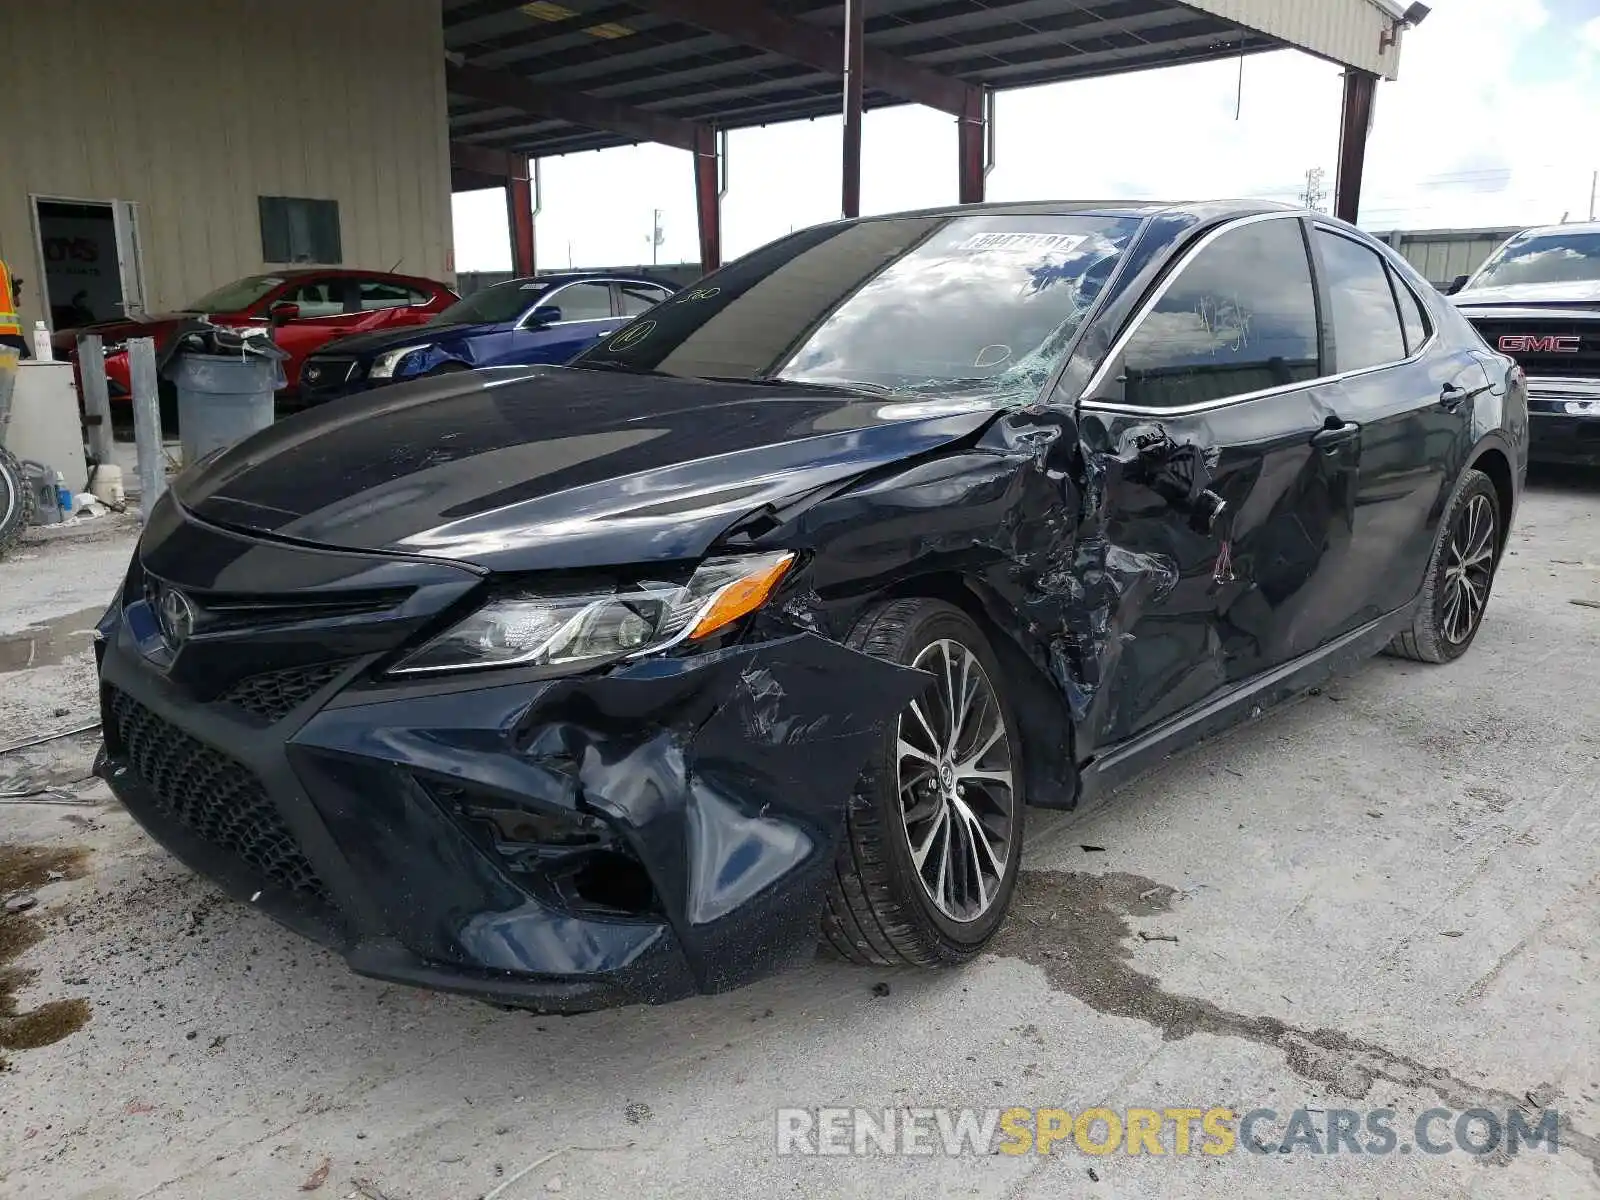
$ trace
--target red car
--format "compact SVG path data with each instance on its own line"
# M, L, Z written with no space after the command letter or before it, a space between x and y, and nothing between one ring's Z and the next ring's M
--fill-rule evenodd
M454 291L439 282L419 277L346 269L296 269L245 277L202 296L179 312L144 315L95 323L78 329L57 330L52 341L57 358L75 359L77 337L83 333L99 333L105 344L106 372L112 401L126 403L131 398L127 357L122 345L131 337L154 337L158 351L183 318L204 315L222 325L267 325L272 318L280 322L275 341L291 355L284 365L288 384L280 396L292 396L298 389L300 367L306 357L333 339L357 333L420 324L460 299Z

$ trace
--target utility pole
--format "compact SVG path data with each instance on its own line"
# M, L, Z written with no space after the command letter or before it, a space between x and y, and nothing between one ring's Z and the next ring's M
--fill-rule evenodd
M664 230L662 224L662 209L653 209L653 228L650 237L652 248L652 265L658 265L658 259L659 249L664 242Z
M1589 220L1592 222L1596 220L1597 206L1597 193L1600 193L1600 168L1592 174L1589 208Z
M1314 167L1307 170L1305 189L1301 197L1304 207L1316 211L1326 211L1322 204L1327 195L1321 184L1325 173L1321 167Z

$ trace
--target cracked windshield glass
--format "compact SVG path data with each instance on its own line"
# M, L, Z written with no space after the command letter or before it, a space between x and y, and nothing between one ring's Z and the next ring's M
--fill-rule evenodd
M657 308L573 362L572 366L658 372L679 376L839 388L855 392L978 397L997 403L1027 403L1044 385L1139 227L1136 217L1018 215L895 218L805 231L748 256Z

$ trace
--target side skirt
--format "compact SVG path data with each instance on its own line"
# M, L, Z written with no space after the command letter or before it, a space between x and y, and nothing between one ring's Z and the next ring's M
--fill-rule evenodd
M1079 805L1112 791L1158 766L1160 762L1266 709L1348 671L1382 651L1397 634L1412 626L1416 600L1402 609L1352 631L1322 647L1211 698L1149 730L1105 749L1079 766Z

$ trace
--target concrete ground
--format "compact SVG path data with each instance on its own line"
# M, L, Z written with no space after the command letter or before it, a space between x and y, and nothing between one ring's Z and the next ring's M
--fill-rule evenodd
M64 1198L340 1196L415 1200L551 1196L1230 1196L1584 1197L1600 1193L1600 477L1564 476L1536 483L1525 501L1481 636L1466 659L1443 669L1385 659L1182 757L1087 813L1034 813L1017 907L993 952L959 973L875 972L824 961L740 992L673 1005L553 1020L367 981L190 874L148 841L86 775L95 743L86 735L0 756L0 775L69 784L45 803L0 803L0 894L25 883L39 899L32 913L0 916L0 953L14 953L15 1015L0 1015L0 1197ZM1274 1109L1281 1118L1254 1133L1268 1153L1091 1156L1068 1140L1048 1156L801 1158L777 1154L776 1108L1016 1106ZM49 615L55 626L0 645L0 747L92 714L92 688L82 634L116 584L132 539L128 528L32 548L0 566L0 636ZM1559 1148L1487 1155L1411 1153L1415 1118L1432 1108L1560 1116ZM1273 1153L1293 1109L1393 1111L1399 1146L1390 1155Z

